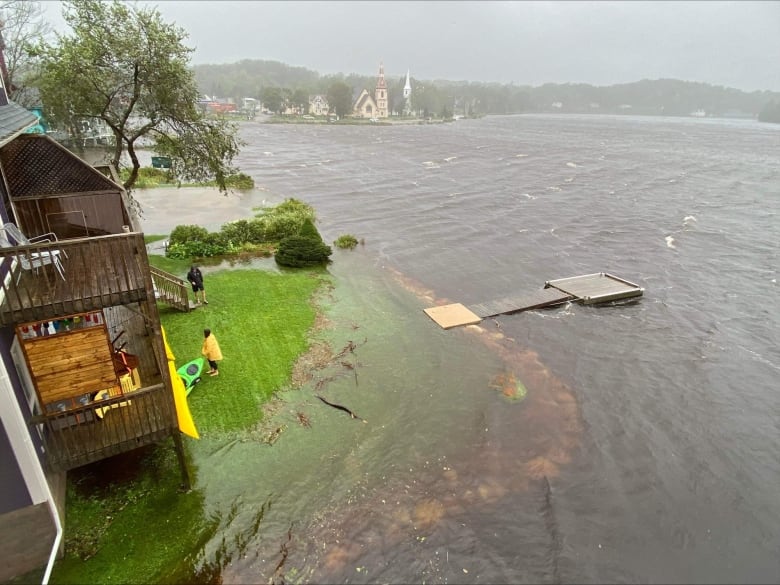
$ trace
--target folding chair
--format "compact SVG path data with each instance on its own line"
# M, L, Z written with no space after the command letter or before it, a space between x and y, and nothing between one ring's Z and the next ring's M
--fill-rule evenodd
M29 271L33 270L37 273L38 269L47 265L53 265L63 280L65 280L64 269L60 260L60 250L48 250L50 251L30 252L23 252L15 255L23 271ZM15 240L19 246L30 245L34 245L41 242L33 242L22 236L20 237L27 242L23 243L9 232L8 226L14 224L5 224L1 230L0 241L0 247L7 248L15 246L9 241L9 236ZM17 285L21 278L22 271L18 272ZM19 234L17 226L13 226Z

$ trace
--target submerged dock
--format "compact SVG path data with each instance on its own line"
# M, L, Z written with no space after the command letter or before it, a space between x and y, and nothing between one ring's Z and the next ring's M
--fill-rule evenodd
M427 315L444 329L460 326L479 323L482 319L529 310L550 307L569 302L580 302L587 305L618 301L643 296L644 289L629 281L607 273L603 272L547 281L543 289L519 296L507 297L467 307L458 303L429 308L424 310Z

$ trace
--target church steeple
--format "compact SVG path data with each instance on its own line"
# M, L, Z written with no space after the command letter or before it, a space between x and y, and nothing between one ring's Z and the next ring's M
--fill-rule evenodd
M405 85L403 89L404 109L403 113L406 117L411 114L411 96L412 90L410 80L410 74L408 69L407 71Z
M388 118L388 101L387 88L385 79L383 63L380 61L379 74L375 91L375 99L377 111L376 118Z

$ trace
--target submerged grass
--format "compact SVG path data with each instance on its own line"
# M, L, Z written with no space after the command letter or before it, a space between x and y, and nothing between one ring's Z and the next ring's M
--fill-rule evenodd
M66 512L65 556L56 563L50 583L128 583L189 582L199 573L197 554L215 532L219 519L203 517L203 496L196 490L185 494L180 491L181 478L172 442L168 442L115 457L69 472ZM210 272L206 280L209 304L189 313L179 313L160 304L160 317L179 366L200 355L204 328L210 328L219 341L224 355L218 378L205 375L189 396L190 407L201 438L214 438L251 429L262 417L262 405L274 392L289 386L294 362L308 347L308 334L315 322L314 294L327 279L325 271L310 270L280 273L258 270L234 269ZM177 274L187 270L188 261L170 262L161 256L149 256L152 264ZM190 471L196 469L199 462L191 460Z

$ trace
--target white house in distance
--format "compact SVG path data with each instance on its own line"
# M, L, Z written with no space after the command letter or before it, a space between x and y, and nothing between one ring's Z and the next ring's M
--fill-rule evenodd
M319 94L315 95L309 96L309 113L316 116L324 116L328 115L329 111L329 107L326 96Z

